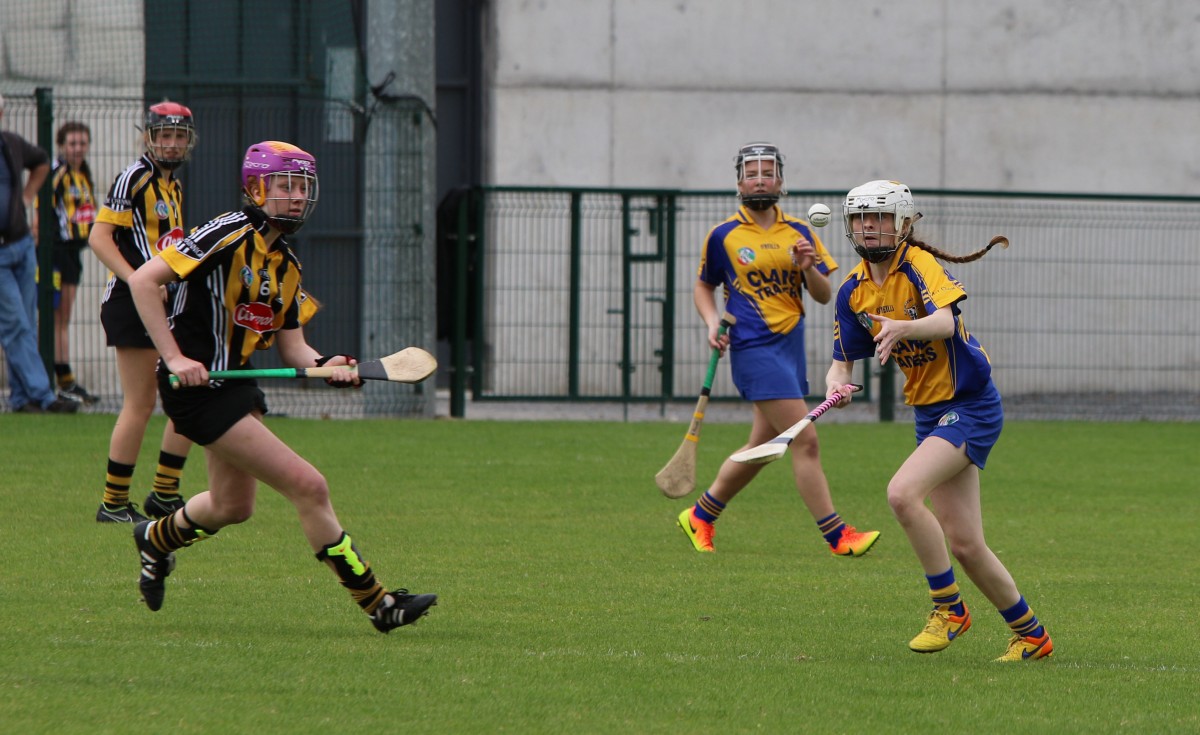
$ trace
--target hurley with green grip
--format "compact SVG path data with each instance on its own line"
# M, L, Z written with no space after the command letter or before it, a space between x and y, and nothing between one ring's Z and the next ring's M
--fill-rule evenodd
M362 362L351 368L341 367L276 368L209 371L209 380L273 378L327 378L332 376L335 370L346 369L357 373L361 380L377 380L407 383L418 383L426 379L436 370L437 362L433 356L420 348L410 347L381 359ZM180 388L178 377L171 375L169 380L173 388Z

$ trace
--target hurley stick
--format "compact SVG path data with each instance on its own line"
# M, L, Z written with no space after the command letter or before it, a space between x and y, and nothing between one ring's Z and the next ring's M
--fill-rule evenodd
M358 373L360 379L407 383L420 383L436 371L437 363L433 356L420 348L410 347L391 355L375 360L360 362L348 370ZM337 367L324 366L307 368L276 368L210 371L209 376L211 380L263 378L327 378L332 376ZM179 379L173 375L169 379L173 388L180 388Z
M855 392L862 390L863 386L855 384L849 384L843 388L847 393L837 393L816 407L798 422L770 441L736 453L729 457L733 461L746 464L766 464L783 456L794 439L807 427L843 398Z
M667 498L681 498L691 493L695 488L695 461L700 429L707 405L721 352L714 348L710 356L706 377L687 432L680 446L671 459L655 476L656 485ZM737 322L734 316L727 313L722 318L718 332L719 337Z

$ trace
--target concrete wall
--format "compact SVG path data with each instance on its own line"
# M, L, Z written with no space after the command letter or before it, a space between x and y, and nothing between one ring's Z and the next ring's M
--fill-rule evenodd
M488 89L485 176L490 183L708 188L730 187L732 152L744 141L763 137L777 142L788 156L791 188L850 188L873 177L901 178L916 189L947 188L1200 195L1200 19L1195 3L1172 0L1007 0L921 0L844 3L804 0L492 0L486 37ZM143 75L142 0L0 0L0 93L23 94L44 83L61 95L140 96Z
M1200 195L1200 13L1194 3L1174 1L982 0L836 3L811 0L635 0L494 0L490 27L487 174L492 183L509 184L730 188L732 154L743 141L765 138L777 142L788 156L790 187L844 189L873 178L900 178L915 189L942 188Z
M7 94L25 94L40 86L52 86L60 96L141 97L144 73L143 1L138 0L0 0L0 92Z

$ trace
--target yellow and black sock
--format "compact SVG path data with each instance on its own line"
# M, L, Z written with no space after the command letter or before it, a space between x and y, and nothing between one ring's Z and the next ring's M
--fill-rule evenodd
M67 388L74 384L76 380L71 367L68 363L55 363L54 367L58 388Z
M930 590L930 595L935 607L946 607L955 615L962 616L966 610L961 597L960 590L951 567L941 574L935 575L926 575Z
M713 523L718 519L727 505L717 500L706 491L698 500L695 505L694 512L697 518L708 523Z
M147 532L147 538L155 548L164 553L169 553L214 535L218 532L207 529L194 522L187 514L185 509L180 509L166 517L152 523ZM190 527L181 527L178 522L182 518Z
M1022 595L1018 602L1008 609L999 612L1015 634L1024 637L1041 638L1045 633L1044 629Z
M376 579L367 561L360 556L350 537L343 531L341 537L336 543L325 546L316 555L317 559L325 563L334 571L343 587L347 589L356 603L368 614L372 614L383 600L386 593L382 586Z
M827 542L832 547L836 547L846 526L837 511L823 519L818 520L817 523L820 531Z
M119 463L110 458L108 462L105 487L103 498L103 503L110 506L123 506L129 504L129 492L135 465Z
M187 458L183 456L172 454L161 450L153 486L153 491L161 498L177 497L180 493L182 471Z

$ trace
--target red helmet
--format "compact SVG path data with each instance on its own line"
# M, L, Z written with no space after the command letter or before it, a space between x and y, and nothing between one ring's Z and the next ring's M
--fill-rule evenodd
M197 140L192 113L189 108L181 104L165 100L148 108L145 118L144 134L147 151L152 160L161 167L167 170L174 170L188 160ZM169 141L163 141L165 130L174 132Z

